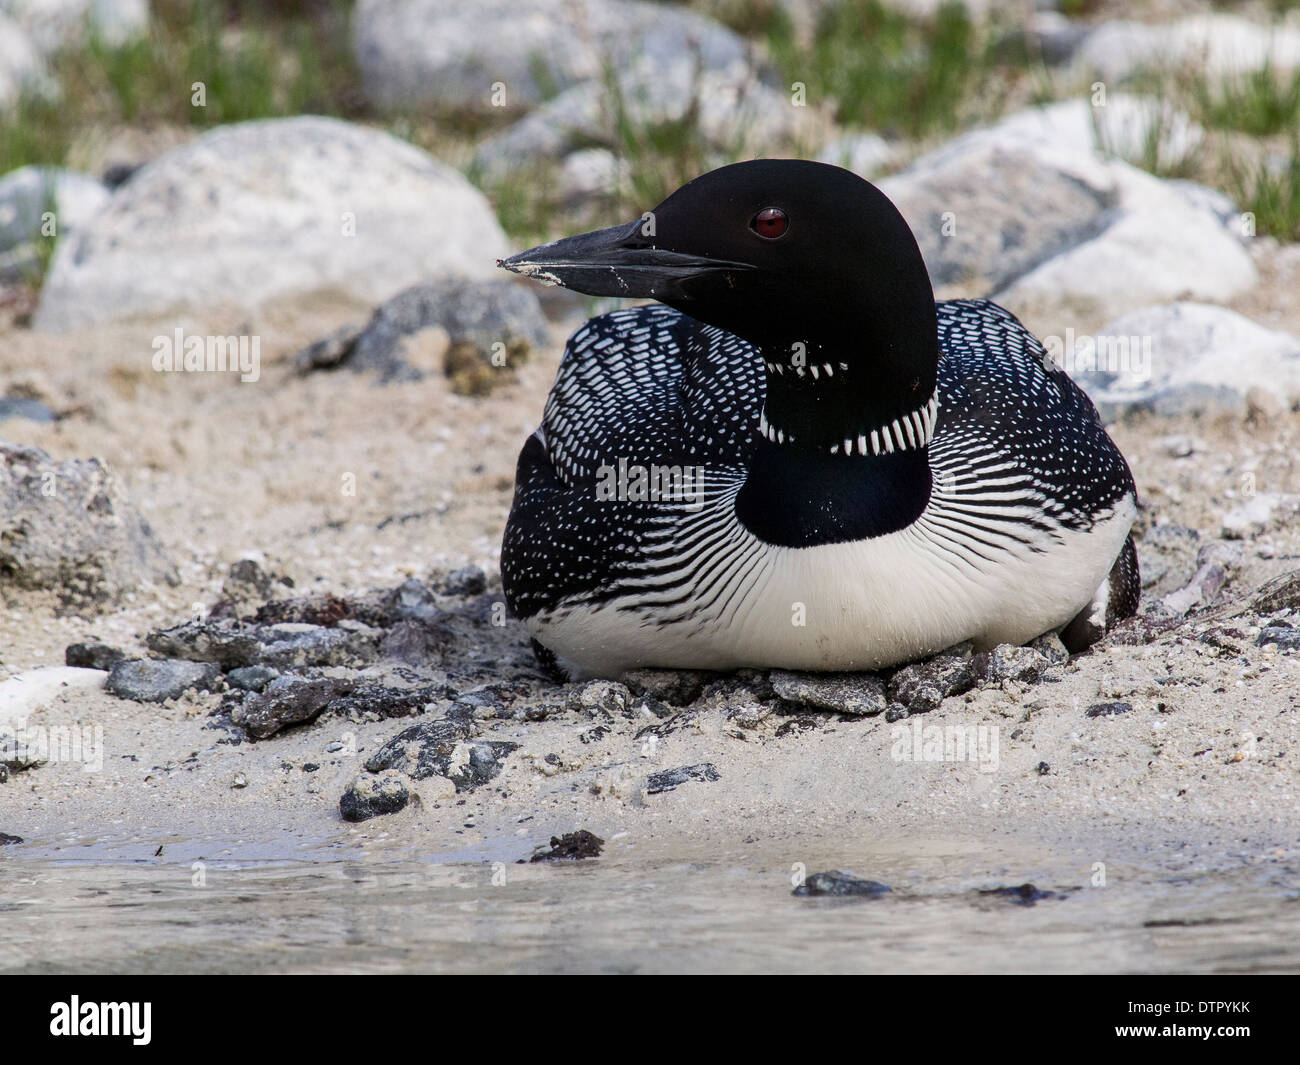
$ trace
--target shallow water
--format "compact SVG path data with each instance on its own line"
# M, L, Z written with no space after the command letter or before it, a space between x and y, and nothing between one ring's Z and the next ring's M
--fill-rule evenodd
M808 899L791 896L791 863L762 845L674 858L614 842L597 862L517 865L518 839L434 858L389 858L333 843L295 844L292 858L287 844L169 842L165 857L126 858L134 848L121 841L89 841L0 854L0 971L11 972L774 972L1271 972L1300 970L1300 886L1289 867L1261 860L1202 874L1108 864L1105 887L1092 887L1090 865L1069 850L999 846L991 866L987 847L964 841L910 840L907 847L838 849L834 863L893 886L879 899ZM1026 881L1063 894L1027 907L979 891ZM833 863L810 863L810 873Z

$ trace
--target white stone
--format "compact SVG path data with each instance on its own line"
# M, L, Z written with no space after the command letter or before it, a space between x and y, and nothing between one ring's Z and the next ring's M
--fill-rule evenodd
M33 166L20 168L0 177L0 252L42 236L43 215L47 210L54 213L55 236L66 236L84 227L109 200L109 192L101 182L89 176L60 168Z
M1171 23L1150 25L1131 21L1113 21L1102 24L1084 40L1074 58L1079 71L1115 81L1126 79L1145 67L1192 66L1201 77L1220 79L1272 66L1276 70L1287 71L1300 67L1300 27L1294 19L1275 26L1265 26L1236 15L1214 13L1193 15Z
M1142 161L1148 137L1157 134L1158 158L1163 164L1178 161L1197 149L1205 133L1186 114L1152 98L1120 92L1108 92L1103 105L1094 106L1089 96L1019 111L991 125L968 132L917 159L908 169L908 173L945 168L962 155L994 149L1028 151L1047 164L1097 189L1110 191L1115 185L1107 157L1117 155L1129 161Z
M41 54L47 55L61 48L76 46L84 41L87 30L92 30L105 44L119 46L147 31L150 21L148 0L0 0L0 14L8 15L25 31Z
M612 152L601 148L590 148L576 151L565 157L561 180L566 195L575 201L592 197L615 195L619 189L630 177L630 169L626 162L618 159Z
M851 133L837 136L825 144L817 156L819 161L843 167L865 178L871 179L897 164L898 151L884 139L875 133Z
M1251 288L1258 282L1258 273L1246 249L1216 215L1190 204L1184 196L1153 176L1116 160L1108 164L1118 189L1119 210L1113 222L1098 235L1046 261L996 294L994 298L1018 314L1050 312L1052 308L1069 307L1086 316L1102 316L1135 310L1148 304L1187 297L1196 300L1226 300Z
M1221 535L1227 539L1243 539L1263 533L1284 516L1294 515L1300 507L1300 495L1271 492L1260 492L1251 497L1243 504L1227 512L1223 517Z
M48 90L48 76L40 54L31 40L20 26L0 11L0 107L5 107L15 102L24 90L38 89Z
M510 247L485 198L458 173L418 149L382 132L327 118L301 117L223 126L149 163L115 192L92 225L59 244L34 322L37 329L66 330L116 319L222 306L253 310L270 297L324 290L342 290L376 303L432 276L491 277Z
M1261 389L1288 405L1300 397L1300 340L1287 333L1268 329L1224 307L1192 302L1179 302L1149 307L1119 317L1100 329L1097 336L1149 339L1150 365L1145 368L1138 359L1112 373L1078 374L1079 380L1099 404L1116 408L1153 407L1173 412L1224 407L1245 410L1247 393L1253 388Z
M34 712L65 695L104 689L107 673L99 670L61 666L32 668L0 682L0 727L13 727L22 723Z
M1148 134L1158 133L1160 161L1170 163L1195 150L1204 133L1185 115L1148 98L1113 91L1098 108L1087 97L1018 112L991 126L969 132L917 159L906 171L879 182L912 225L938 284L986 279L1014 313L1048 313L1069 306L1096 320L1188 294L1200 299L1226 299L1256 283L1257 273L1221 197L1209 197L1183 183L1164 182L1099 149L1099 143L1125 154L1141 155ZM956 238L937 243L929 231L944 212L952 212Z

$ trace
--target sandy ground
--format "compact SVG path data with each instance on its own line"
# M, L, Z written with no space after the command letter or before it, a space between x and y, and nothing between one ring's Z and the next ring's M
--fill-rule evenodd
M126 702L79 684L39 701L28 723L102 725L106 755L102 773L56 763L13 775L0 789L0 830L24 836L41 853L96 839L124 858L196 838L259 839L299 856L342 846L521 857L553 833L583 826L609 839L653 838L660 849L759 839L797 860L833 862L838 837L923 835L1085 840L1084 851L1168 863L1266 862L1290 878L1300 869L1300 657L1253 645L1260 617L1188 625L1142 645L1103 645L1030 688L1016 683L950 698L920 724L997 726L1000 747L994 772L968 763L898 761L891 754L900 736L884 718L818 718L806 729L771 714L740 720L725 701L706 706L649 745L635 735L645 721L619 721L599 744L581 742L592 722L572 717L495 723L490 737L522 743L493 785L451 800L429 797L399 814L352 826L339 819L338 798L365 755L410 722L322 720L258 743L221 745L206 724L219 696L191 694L164 706ZM127 651L143 652L142 636L213 602L232 561L251 553L294 579L298 589L352 593L475 562L495 581L499 538L508 511L517 450L539 416L573 312L556 326L556 344L486 398L454 397L439 376L385 388L352 373L294 375L292 353L342 322L365 319L368 309L334 295L273 307L250 321L232 316L115 326L80 335L1 334L4 387L20 386L68 416L49 426L13 419L1 427L7 439L38 445L59 457L100 456L116 468L177 562L182 583L143 591L121 609L96 617L59 616L40 596L10 597L0 618L0 672L10 675L61 662L66 644L94 635ZM1173 521L1217 537L1222 514L1240 502L1244 475L1253 474L1258 491L1300 492L1296 460L1300 415L1285 413L1251 420L1142 420L1114 427L1143 497L1142 526ZM256 332L263 337L261 381L151 372L152 337L179 324L194 333ZM1270 326L1300 332L1296 252L1260 247L1265 284L1238 308ZM1300 569L1300 530L1284 526L1246 543L1246 559L1224 594L1242 597L1275 574ZM655 770L705 762L716 765L721 779L646 796L644 778ZM1088 718L1085 708L1112 699L1131 703L1129 714ZM345 474L356 474L355 498L340 491ZM356 748L330 755L325 745L342 739ZM1152 851L1190 840L1188 853Z

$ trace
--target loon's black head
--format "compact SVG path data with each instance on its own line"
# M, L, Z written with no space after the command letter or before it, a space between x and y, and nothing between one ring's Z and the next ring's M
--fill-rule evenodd
M756 344L770 367L791 360L846 370L833 388L818 375L789 374L779 383L769 374L768 419L793 437L819 444L846 435L845 418L884 423L925 403L933 393L938 355L934 296L927 271L911 230L889 199L870 183L840 167L802 160L755 160L722 167L691 181L636 221L546 244L501 261L503 268L592 295L656 299Z

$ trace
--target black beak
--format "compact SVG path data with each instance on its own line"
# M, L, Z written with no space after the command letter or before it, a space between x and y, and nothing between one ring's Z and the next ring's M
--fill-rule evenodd
M712 288L719 283L731 285L731 275L753 269L747 264L670 251L655 247L642 232L643 220L558 240L498 261L499 266L547 284L558 285L593 296L688 300L705 287Z

